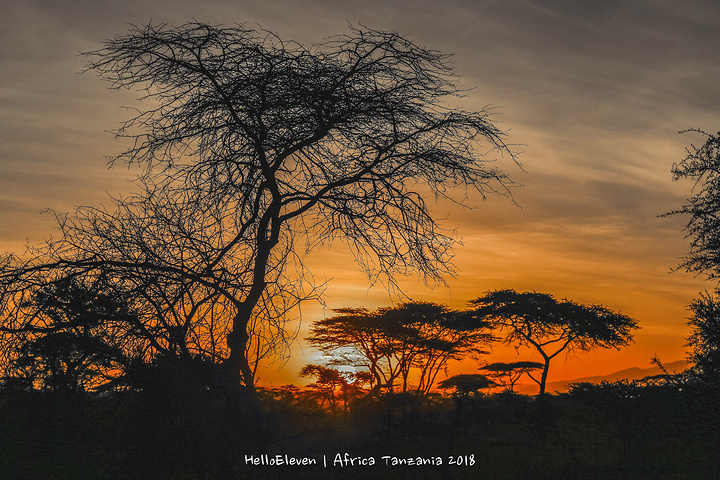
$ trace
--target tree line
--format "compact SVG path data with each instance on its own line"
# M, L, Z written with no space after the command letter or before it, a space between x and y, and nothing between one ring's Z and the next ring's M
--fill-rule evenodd
M543 362L518 361L511 364L495 363L485 365L480 369L511 391L521 375L527 375L538 384L540 396L544 394L551 362L557 355L600 348L620 348L632 342L632 331L638 327L634 319L599 305L584 305L568 300L556 300L553 295L509 290L497 290L471 301L467 310L457 311L434 303L412 302L373 311L351 308L336 310L336 316L313 322L307 342L322 352L326 361L322 371L315 366L319 385L330 388L322 379L321 371L326 374L328 367L341 367L369 386L369 396L385 392L426 394L438 387L438 374L447 371L448 363L454 360L473 359L480 361L495 340L517 347L529 347L542 357ZM475 374L445 381L440 386L466 391L477 391L492 385L484 374ZM540 374L533 376L533 370L540 370ZM463 382L461 387L453 382Z
M540 395L544 394L551 360L563 352L588 351L597 348L620 348L628 344L637 325L633 319L598 305L582 305L566 300L559 301L547 294L498 290L470 302L468 310L458 311L433 303L411 302L371 311L361 308L336 309L336 315L313 322L307 342L323 353L324 365L309 364L300 372L301 376L316 378L314 386L334 410L336 401L335 392L340 390L347 406L350 392L357 398L365 385L370 390L361 394L370 397L384 393L409 392L424 395L437 388L439 373L447 372L448 362L469 359L480 361L494 341L501 340L504 344L533 348L545 361L485 364L481 369L511 391L521 375L526 374L540 386ZM32 313L32 321L10 332L14 343L5 345L5 382L20 386L50 390L88 391L141 387L143 376L137 372L142 364L142 344L137 344L136 329L143 326L125 301L67 280L42 289L21 307ZM217 365L211 360L182 350L177 357L198 364ZM475 391L490 385L484 375L474 374L479 386ZM155 358L154 363L167 362L168 356ZM541 370L540 377L533 376L532 370ZM444 386L451 388L453 379Z

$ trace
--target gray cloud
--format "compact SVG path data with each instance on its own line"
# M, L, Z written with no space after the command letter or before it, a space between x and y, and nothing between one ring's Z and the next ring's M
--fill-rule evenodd
M526 173L519 172L507 158L500 163L526 187L514 193L522 209L498 198L474 199L480 210L452 209L443 204L436 209L467 243L458 253L465 269L451 285L456 298L477 290L466 282L488 287L517 286L581 294L584 283L603 301L648 287L647 292L630 294L617 301L658 325L676 325L667 332L682 335L683 307L702 284L686 277L665 275L685 250L680 219L657 219L657 215L680 205L691 186L671 183L669 167L683 157L684 147L693 138L676 133L691 126L717 131L720 100L720 4L711 0L684 2L656 0L585 2L562 0L339 1L168 1L31 0L7 4L0 29L0 245L17 245L20 239L48 237L48 222L35 213L46 207L68 210L74 205L103 202L107 191L119 193L132 173L118 167L108 173L105 156L118 153L123 147L104 131L116 128L127 113L117 106L134 104L135 93L109 91L92 74L78 75L84 63L78 52L98 48L103 39L126 32L129 23L166 22L176 25L192 18L219 23L248 22L276 31L283 37L309 43L345 31L347 21L407 34L419 44L453 53L461 84L471 89L462 107L475 110L489 104L499 106L497 119L510 131L509 141L519 144ZM351 274L337 291L356 292L360 279ZM681 350L683 341L678 339L673 356Z

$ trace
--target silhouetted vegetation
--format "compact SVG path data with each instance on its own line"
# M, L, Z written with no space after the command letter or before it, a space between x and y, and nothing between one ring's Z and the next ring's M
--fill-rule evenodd
M497 383L510 392L514 392L515 385L525 375L540 386L542 381L534 377L531 373L536 370L542 369L546 366L540 362L522 361L509 363L501 362L490 363L479 368L484 371Z
M695 300L689 307L693 314L688 323L691 328L691 334L688 340L688 345L691 349L690 358L695 367L695 372L703 376L705 380L720 384L720 306L718 294L712 295L706 292L700 294L700 298Z
M26 385L44 390L86 391L98 387L114 378L128 366L137 344L138 334L135 330L138 320L124 300L109 288L104 278L98 278L91 284L83 284L77 278L67 277L37 288L29 298L20 301L12 322L8 317L0 328L0 332L4 333L0 351L5 374Z
M491 327L505 333L505 344L517 344L535 349L542 357L544 361L543 370L539 382L541 395L545 394L545 388L551 360L563 352L586 351L598 348L618 348L628 345L632 340L632 330L637 329L637 323L629 317L615 312L605 307L597 305L586 306L567 300L557 301L551 295L533 292L518 293L513 290L499 290L491 292L470 302L476 315L487 321Z
M690 252L685 257L680 267L692 272L707 275L708 279L714 280L720 278L720 133L714 135L698 130L688 130L704 136L705 142L699 147L693 144L688 147L686 158L672 166L673 180L689 179L693 182L692 195L682 207L664 215L681 215L689 217L685 229L686 235L691 241Z
M114 208L79 207L73 216L57 216L61 237L28 252L26 257L10 255L0 259L0 314L3 326L22 321L25 312L17 309L35 290L65 277L110 278L114 289L130 300L144 336L146 359L167 354L210 356L225 364L226 383L253 391L258 360L285 355L292 335L284 326L301 301L317 298L320 292L302 261L307 252L339 238L348 243L371 281L381 278L393 286L397 275L416 274L428 282L437 282L454 269L450 261L454 237L441 229L424 201L428 194L451 199L455 187L466 187L481 193L506 192L513 183L484 157L489 151L515 159L487 110L472 112L449 106L463 95L446 55L420 47L396 33L351 26L349 32L308 48L267 31L192 22L176 27L148 24L106 41L102 49L87 53L88 68L117 89L139 89L145 101L116 133L131 140L129 149L114 159L143 167L133 193L114 200Z
M673 180L688 179L693 181L693 194L682 207L664 215L680 215L690 217L685 227L686 237L691 240L690 250L679 267L691 272L706 275L708 280L717 282L720 276L720 133L714 135L698 130L690 130L684 133L692 132L703 136L706 140L700 147L692 144L687 148L687 156L680 162L672 166ZM694 364L693 373L702 377L705 382L720 384L720 290L716 287L714 293L702 292L699 296L689 307L692 313L688 323L691 329L691 334L688 339L690 350L690 359Z
M262 419L255 417L238 418L229 423L220 397L196 384L164 384L152 389L98 396L80 392L25 390L6 387L0 390L0 469L4 478L166 478L170 479L303 478L469 478L490 479L517 478L713 478L718 468L716 456L720 418L715 408L720 395L717 388L687 378L678 383L626 382L574 385L566 395L545 395L542 407L535 398L511 393L487 395L479 391L489 383L472 375L445 382L459 388L454 396L390 394L350 400L348 409L327 407L289 387L282 392L259 390ZM260 460L261 455L317 459L317 466L266 466L247 463L246 455ZM443 465L405 466L385 465L382 457L442 459ZM339 466L336 455L375 459L375 466ZM473 465L447 465L450 458L467 462Z
M454 390L453 394L463 396L477 394L482 390L495 386L494 382L485 376L480 374L460 374L446 379L438 383L438 388L445 390L452 389Z
M308 342L326 355L330 364L360 369L368 373L373 394L383 391L392 392L396 391L405 392L411 389L417 393L426 394L433 388L439 373L445 369L449 361L467 358L477 358L492 340L486 323L464 312L458 312L436 304L415 302L370 312L365 309L346 308L334 311L339 315L314 322ZM415 386L410 387L411 376Z

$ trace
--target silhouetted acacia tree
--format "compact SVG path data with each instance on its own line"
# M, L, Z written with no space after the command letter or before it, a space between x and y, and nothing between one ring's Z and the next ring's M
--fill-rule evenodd
M465 396L475 394L481 390L490 388L496 385L495 382L484 375L478 374L460 374L448 378L438 383L439 388L446 390L454 390L454 395L461 396Z
M33 296L17 305L13 317L15 321L6 323L0 327L0 348L4 375L25 379L29 386L43 389L81 391L97 387L114 378L125 369L137 347L138 340L134 331L137 325L137 318L125 301L107 290L107 285L100 280L91 285L86 285L73 278L64 278L33 291Z
M459 374L439 382L438 387L444 390L452 390L452 395L455 405L455 413L453 427L450 433L449 440L449 451L453 452L455 442L461 422L463 410L463 404L469 403L473 409L475 405L475 398L482 395L481 390L491 388L495 386L494 382L485 376L480 374Z
M300 372L300 377L314 377L316 381L308 386L316 390L323 406L326 400L332 411L336 410L336 391L341 390L343 386L347 384L346 380L338 370L320 365L312 364L304 366Z
M486 371L489 376L498 384L502 386L509 392L514 392L515 385L524 374L540 385L540 379L537 379L530 373L534 370L538 370L544 368L544 364L538 362L524 361L507 363L497 362L482 366L480 370Z
M313 364L309 364L302 368L300 375L302 377L310 377L315 378L315 382L307 386L316 391L316 396L320 399L322 407L327 402L333 412L336 410L338 398L342 401L343 409L347 410L351 400L352 400L362 395L359 383L363 384L362 374L359 379L351 372L342 371L321 365Z
M381 308L371 313L365 309L337 309L336 316L314 322L307 341L325 353L333 357L332 364L366 368L370 372L372 395L384 389L393 392L399 380L402 393L411 389L421 394L427 393L432 387L439 372L445 369L449 361L487 353L483 349L492 339L485 323L437 304L417 302L402 304L396 307ZM409 381L413 379L416 383L412 389Z
M117 211L80 208L75 219L62 219L63 237L28 263L15 264L11 273L2 274L0 282L14 282L18 273L61 268L77 273L103 269L134 285L139 295L144 286L157 286L147 300L154 324L168 323L179 337L195 334L193 322L207 322L208 311L215 315L210 342L217 347L216 333L226 338L225 350L215 350L225 363L230 380L253 387L252 338L266 335L266 346L282 345L283 324L265 328L302 300L314 296L312 280L302 265L304 253L335 239L345 239L371 280L382 278L394 287L396 275L417 272L427 281L438 281L453 268L449 261L454 240L434 221L424 200L427 195L450 197L453 187L470 187L484 194L491 191L506 192L511 182L494 167L488 165L479 149L510 154L487 111L469 112L447 106L462 96L446 55L419 47L396 33L351 27L349 32L310 48L280 39L273 33L236 26L227 28L193 22L176 27L149 24L107 41L102 49L88 53L89 67L117 89L142 89L146 106L118 129L117 136L130 138L133 146L116 159L144 167L137 196L117 201Z
M557 301L551 295L533 292L519 293L513 290L497 290L471 301L475 314L490 324L492 328L505 333L504 343L533 348L542 356L544 363L540 381L540 395L544 395L547 378L551 360L562 352L587 351L596 348L619 348L628 345L632 340L632 330L637 329L637 323L629 317L598 305L581 305L568 300Z

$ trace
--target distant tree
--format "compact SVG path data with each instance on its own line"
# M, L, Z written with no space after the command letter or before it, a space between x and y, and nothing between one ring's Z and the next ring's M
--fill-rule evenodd
M487 325L462 313L451 310L444 306L430 303L414 302L370 312L365 309L339 309L336 316L314 322L308 342L328 355L332 355L334 364L366 368L371 374L373 393L385 389L393 392L399 381L402 393L410 390L410 380L416 380L414 391L425 394L430 391L439 372L445 369L449 361L480 355L492 338L487 329Z
M497 384L482 374L459 374L439 382L438 387L444 390L453 390L452 395L455 406L455 413L453 425L448 440L448 451L453 452L456 439L460 427L463 410L463 404L469 403L471 408L475 408L475 403L478 396L481 396L481 390L492 388Z
M350 32L309 48L241 25L227 28L192 21L178 27L149 24L107 41L102 49L88 53L89 67L117 89L140 89L148 103L116 133L131 140L131 147L116 159L143 166L138 195L116 201L116 210L80 208L74 218L61 218L62 237L28 260L13 259L0 274L0 284L21 284L39 272L62 270L63 275L87 274L101 268L142 296L143 286L155 286L146 300L153 325L169 324L177 338L199 336L193 326L213 319L213 326L202 331L215 353L224 361L229 382L254 388L254 370L250 356L278 353L273 348L287 345L282 316L308 296L314 297L312 278L303 267L303 254L335 239L346 239L370 279L382 278L395 288L397 275L417 273L428 282L439 281L454 268L449 261L454 238L436 224L424 199L429 196L452 197L454 187L468 187L482 193L505 192L511 183L496 167L487 165L482 152L510 153L488 111L470 112L449 106L463 95L445 54L419 47L396 33L351 27ZM11 296L24 287L11 288Z
M444 390L454 390L455 394L461 396L465 396L479 392L481 390L490 388L496 385L494 381L483 375L479 374L459 374L439 382L438 387Z
M293 384L287 384L280 387L272 388L266 390L272 395L274 399L288 403L288 402L292 403L299 398L300 391L300 387Z
M501 362L493 363L480 367L480 370L486 371L489 376L498 384L502 386L509 392L514 392L515 385L524 374L540 385L540 380L532 376L531 371L544 368L544 364L538 362L520 361L521 362L503 363Z
M484 296L469 302L474 308L474 314L490 324L492 328L505 333L504 344L533 347L542 357L544 361L540 382L540 395L544 395L551 360L563 352L587 351L597 348L619 348L628 345L632 340L632 330L637 329L637 323L629 317L612 311L606 307L595 305L581 305L568 300L557 301L551 295L533 292L519 293L513 290L499 290L489 292Z
M303 367L300 373L300 377L310 377L315 378L315 382L307 386L316 391L317 395L320 399L323 406L326 400L332 411L336 410L338 398L342 401L343 409L347 411L350 401L362 395L361 390L361 386L365 381L365 372L360 372L356 373L338 370L333 368L315 364L310 364Z
M342 392L345 385L349 384L340 371L320 365L310 364L302 368L300 372L301 377L314 377L316 381L309 385L309 387L315 389L321 401L321 406L327 401L332 411L335 411L337 402L336 396L336 392ZM347 400L345 404L347 407Z

